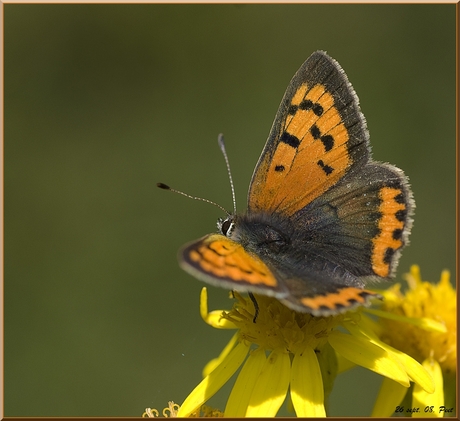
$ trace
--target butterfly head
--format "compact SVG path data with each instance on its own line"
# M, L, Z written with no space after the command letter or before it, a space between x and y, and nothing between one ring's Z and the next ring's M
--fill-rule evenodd
M235 228L235 219L233 215L228 215L225 219L221 218L220 217L217 221L217 227L220 233L225 236L231 238Z

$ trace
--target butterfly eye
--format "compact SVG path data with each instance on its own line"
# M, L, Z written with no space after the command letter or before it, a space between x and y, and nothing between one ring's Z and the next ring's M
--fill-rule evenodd
M230 236L234 228L234 224L233 219L228 218L224 220L220 219L219 219L218 223L218 227L223 235L227 236L228 237Z

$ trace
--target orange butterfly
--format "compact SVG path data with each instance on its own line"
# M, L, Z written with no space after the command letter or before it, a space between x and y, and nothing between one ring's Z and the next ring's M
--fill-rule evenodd
M183 269L199 279L217 286L275 297L293 310L310 313L316 316L329 316L366 304L377 294L363 288L368 281L391 277L395 271L402 248L408 243L414 205L408 181L403 172L394 166L373 161L370 154L369 136L356 94L339 64L324 52L318 50L306 60L292 79L283 98L267 141L255 169L249 188L247 212L240 215L231 215L218 221L219 233L210 234L185 246L180 253L180 263Z

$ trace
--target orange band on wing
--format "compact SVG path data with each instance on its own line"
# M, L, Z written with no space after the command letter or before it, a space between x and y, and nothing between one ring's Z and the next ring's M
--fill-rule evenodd
M322 308L327 308L331 310L335 310L339 307L349 307L354 304L365 304L370 296L377 296L379 295L369 291L351 287L346 287L335 292L325 295L321 295L311 298L303 298L299 301L304 305L314 310L319 310Z
M267 287L276 288L278 284L274 276L264 263L257 257L245 251L241 245L221 235L211 235L202 241L195 244L194 248L189 250L189 259L199 267L204 273L221 278L226 278L231 281L248 283L254 285L262 285Z
M391 271L391 264L394 253L403 246L402 233L403 233L405 216L407 209L405 202L401 200L403 193L400 188L384 187L379 191L379 196L382 201L379 209L381 216L379 223L380 234L373 239L372 266L375 273L380 276L385 277L389 276Z

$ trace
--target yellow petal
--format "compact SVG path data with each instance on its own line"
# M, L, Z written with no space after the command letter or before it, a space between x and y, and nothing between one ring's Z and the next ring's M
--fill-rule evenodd
M266 361L265 351L262 348L250 353L237 379L229 397L225 410L225 417L245 417L250 398L263 366Z
M289 385L290 375L290 360L289 355L283 348L277 348L271 352L263 366L251 396L246 414L246 417L274 417L285 400Z
M207 287L203 287L200 294L200 314L202 318L206 323L215 328L224 329L236 329L236 326L230 321L222 317L223 310L216 310L209 313L208 310Z
M341 354L336 353L338 366L337 374L340 374L352 368L356 367L356 364L342 356Z
M397 412L397 407L399 406L408 390L408 388L403 386L396 382L384 376L380 390L375 403L373 411L371 417L389 417Z
M427 371L424 366L419 363L413 358L406 354L398 350L387 345L386 349L393 352L401 362L410 378L415 384L423 389L428 393L433 393L435 390L435 385L432 377Z
M325 417L323 382L320 367L315 352L311 347L307 347L302 353L296 353L292 363L290 389L291 387L291 398L297 417Z
M249 350L248 346L242 342L237 345L217 367L205 378L195 388L185 400L178 412L177 417L186 417L196 410L219 390L237 370L244 360Z
M381 324L377 323L377 321L372 318L367 316L367 312L368 308L363 308L363 311L360 316L359 325L362 326L363 330L375 333L376 336L379 336L381 333Z
M336 351L332 347L328 342L320 349L314 351L320 368L324 392L324 400L326 406L327 404L328 398L333 389L336 377L337 377L339 365Z
M358 337L341 333L337 331L332 331L329 337L329 342L336 352L343 355L346 358L355 363L396 381L406 387L410 387L409 378L404 370L391 357L385 350L373 344L368 340Z
M206 364L203 370L203 378L209 375L227 356L234 347L237 342L238 338L238 333L235 333L222 351L220 355L218 357L211 360Z
M363 329L361 325L357 325L349 322L342 322L343 326L347 328L353 335L365 338L375 345L387 351L389 356L403 369L412 381L424 388L428 393L432 393L434 390L434 384L431 377L421 364L416 361L415 359L400 351L381 341L377 337L372 331Z
M440 417L452 415L453 414L446 413L440 408L444 408L444 399L443 376L439 363L435 360L426 359L422 364L425 369L429 372L435 383L435 389L434 393L427 393L423 388L416 384L414 387L412 404L414 408L416 407L420 408L420 412L412 414L413 417Z
M365 309L366 312L377 316L383 318L399 321L399 322L411 324L416 326L427 331L433 332L446 333L447 329L445 325L430 318L426 317L408 317L385 311L374 309Z

